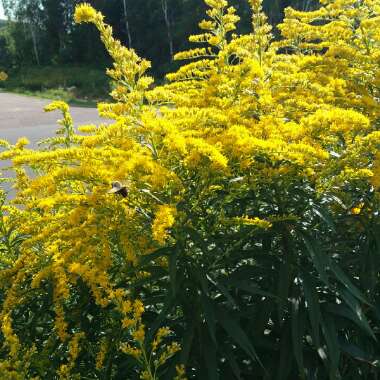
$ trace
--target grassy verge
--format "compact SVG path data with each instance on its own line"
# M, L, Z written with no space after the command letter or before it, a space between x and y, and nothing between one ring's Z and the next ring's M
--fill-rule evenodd
M58 99L63 100L71 104L83 106L94 106L98 102L108 98L109 89L109 82L104 72L98 69L90 69L85 67L75 66L50 66L46 67L35 67L23 68L14 72L10 72L7 81L1 83L1 90L49 99Z
M24 88L5 88L0 86L0 92L3 91L27 96L36 97L43 99L56 100L62 100L71 105L83 107L96 107L98 101L90 99L82 98L78 98L69 91L61 88L55 89L51 89L39 91L34 91L28 90Z

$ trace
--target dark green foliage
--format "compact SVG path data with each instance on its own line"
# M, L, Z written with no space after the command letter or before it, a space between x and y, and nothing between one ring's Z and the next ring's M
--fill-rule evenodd
M178 361L186 363L190 379L274 379L278 380L315 379L321 380L354 379L376 380L380 376L379 313L380 221L376 213L370 216L351 215L351 205L331 194L320 197L301 179L287 184L282 182L260 186L260 193L249 189L244 194L229 183L223 183L223 196L201 199L190 184L187 203L183 203L182 210L188 217L187 237L171 248L156 253L168 259L167 277L155 277L154 267L142 265L143 270L152 271L152 277L142 284L145 306L152 311L148 326L169 325L182 339L183 350ZM265 232L246 227L237 230L222 228L219 221L226 215L264 215L277 209L278 218L271 229ZM367 207L377 208L373 193L366 194ZM198 196L197 206L187 210L187 204L193 205ZM220 200L229 198L231 202L222 204Z
M50 65L73 64L97 66L102 69L111 63L93 28L74 25L72 18L75 5L83 1L73 0L19 0L5 2L6 9L16 22L8 25L8 34L12 40L12 50L0 35L0 67L7 69L13 66L18 67L36 65ZM156 77L163 78L164 74L172 70L174 66L170 53L168 32L161 0L149 0L139 1L125 0L127 12L131 44L138 54L149 59L153 62L152 72ZM188 48L187 37L198 30L197 24L204 16L205 4L199 0L165 0L168 11L168 19L174 53ZM125 44L129 44L129 38L125 20L122 0L91 0L91 4L105 15L106 21L112 25L116 36ZM264 2L265 9L272 24L276 25L283 17L283 9L288 6L293 6L306 9L316 5L316 0L271 0ZM246 0L233 0L230 4L235 6L242 19L239 25L240 31L246 32L250 27L251 12Z
M79 66L68 65L64 66L59 66L34 67L30 68L21 68L13 73L11 72L7 81L4 82L0 85L5 89L14 90L39 91L43 91L60 88L64 90L68 90L72 93L74 97L96 99L101 99L106 97L109 92L109 82L104 72L98 69L86 68Z

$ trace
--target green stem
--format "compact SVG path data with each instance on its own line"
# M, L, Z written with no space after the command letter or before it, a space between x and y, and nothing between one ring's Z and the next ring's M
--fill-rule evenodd
M142 353L143 355L143 364L145 368L148 371L149 377L150 375L149 380L157 380L155 373L153 374L152 375L151 367L151 363L147 356L145 348L141 342L138 342L139 345Z

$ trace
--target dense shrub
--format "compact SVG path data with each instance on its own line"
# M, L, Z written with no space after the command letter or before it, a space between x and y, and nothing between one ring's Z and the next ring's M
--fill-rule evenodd
M41 91L63 89L68 89L72 92L74 96L82 98L85 97L98 99L102 99L106 98L109 91L109 82L105 74L100 70L70 65L65 66L28 67L10 73L8 80L1 85L5 90Z
M102 15L84 3L76 9L76 21L94 23L115 65L107 72L115 83L112 104L98 104L101 115L114 119L112 125L84 126L79 134L75 133L66 103L54 102L47 111L61 110L64 116L57 137L46 141L39 151L28 149L25 138L12 147L4 141L1 159L11 159L16 173L16 199L4 205L1 217L1 296L2 341L0 373L3 378L158 379L185 378L200 379L377 379L379 375L379 263L380 255L379 194L379 112L380 0L323 0L319 10L304 12L287 9L280 42L273 42L259 0L251 0L253 33L246 35L233 35L238 16L225 0L206 0L208 19L199 23L203 33L189 38L202 46L179 54L175 58L194 60L168 76L169 84L152 88L153 79L145 75L150 64L112 38L112 30L103 23Z

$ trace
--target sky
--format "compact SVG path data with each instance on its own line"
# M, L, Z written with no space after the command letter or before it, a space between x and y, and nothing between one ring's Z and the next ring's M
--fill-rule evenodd
M5 19L3 8L1 1L0 2L0 19Z

